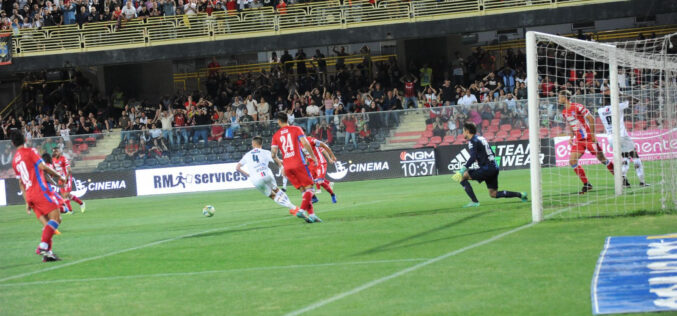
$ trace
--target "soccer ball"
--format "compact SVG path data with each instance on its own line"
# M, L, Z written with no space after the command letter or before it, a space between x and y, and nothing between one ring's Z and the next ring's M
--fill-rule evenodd
M202 211L202 214L207 217L212 217L215 213L215 209L212 205L208 205L204 207Z

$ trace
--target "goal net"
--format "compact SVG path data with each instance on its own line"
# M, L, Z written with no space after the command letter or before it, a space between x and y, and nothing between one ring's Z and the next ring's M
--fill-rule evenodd
M651 39L611 43L600 43L534 32L528 32L527 37L527 70L529 113L530 147L539 149L532 152L531 180L532 188L532 213L534 221L552 218L568 218L634 215L677 212L677 118L676 114L677 86L676 80L677 64L677 34ZM547 155L550 165L541 165L537 157ZM602 151L597 155L591 154L590 149Z

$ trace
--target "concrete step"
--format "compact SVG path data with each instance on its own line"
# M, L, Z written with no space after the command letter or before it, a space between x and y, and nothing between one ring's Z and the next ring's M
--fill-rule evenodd
M97 141L96 147L92 147L87 154L81 157L77 162L72 170L81 172L90 171L96 168L100 162L104 160L120 143L120 135L119 131L115 131L109 135L104 134L104 138Z
M420 130L415 130L417 131L411 131L395 132L394 135L391 136L395 137L407 137L420 136L422 135L424 131Z

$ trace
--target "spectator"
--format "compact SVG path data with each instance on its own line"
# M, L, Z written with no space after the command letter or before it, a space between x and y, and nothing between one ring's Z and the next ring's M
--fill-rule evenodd
M446 135L446 131L443 123L440 116L436 116L435 120L433 123L433 136L438 136L442 138Z
M352 114L348 114L342 121L342 125L344 129L345 134L345 138L344 145L347 146L350 139L351 140L352 140L353 145L356 150L357 146L356 134L357 130L357 123L355 118Z
M318 122L317 118L320 114L320 108L316 105L314 100L310 99L310 103L306 108L306 117L307 115L306 124L306 131L312 131L314 127Z
M314 137L323 141L329 144L333 144L333 135L332 130L327 121L321 121L317 126L316 130L313 134Z
M125 154L127 155L128 159L134 159L137 155L139 152L139 145L133 138L129 140L129 141L125 147Z
M269 121L271 116L270 115L270 106L263 97L261 97L257 107L258 109L258 120L261 121Z
M258 107L258 102L255 100L251 94L249 94L245 102L247 111L249 115L251 115L253 121L257 121L258 119L258 110L257 105Z
M463 108L466 112L472 105L477 103L477 99L474 94L472 94L470 89L466 89L465 94L459 101L458 104L463 107Z
M210 131L210 135L208 138L209 141L214 141L221 142L224 137L225 133L224 125L221 124L225 121L221 120L216 124L212 124Z
M417 93L415 86L417 79L410 75L406 75L399 80L404 84L405 89L404 94L404 99L403 108L409 108L410 101L414 103L414 108L419 108L418 104Z
M168 140L171 145L174 145L174 141L172 123L174 120L174 116L170 107L169 111L161 111L161 117L158 119L160 122L162 130L162 137ZM162 110L162 105L160 105L158 110Z
M433 72L432 68L429 67L427 63L423 65L423 67L419 70L420 72L420 84L422 88L424 88L428 87L432 84Z
M193 135L193 142L196 143L201 139L205 142L208 142L209 126L211 122L210 116L207 113L206 109L201 107L194 116L194 123L195 127L193 127L194 134Z

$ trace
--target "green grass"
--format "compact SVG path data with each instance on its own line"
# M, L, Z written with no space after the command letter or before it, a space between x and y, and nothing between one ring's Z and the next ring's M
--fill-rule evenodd
M326 192L320 195L316 210L325 223L307 225L253 190L88 201L88 212L65 217L53 247L64 261L44 264L33 252L39 240L41 227L33 216L27 216L20 205L0 209L0 315L45 314L92 315L178 315L189 314L234 315L279 315L291 312L439 256L472 245L531 222L530 204L514 199L490 200L483 185L472 184L483 206L475 209L460 209L468 200L462 188L444 176L335 184L340 204L332 205ZM658 234L675 232L676 214L661 213L648 216L621 216L554 219L524 229L487 244L460 253L314 309L308 315L590 315L590 282L605 236ZM527 170L503 172L500 179L501 188L523 191L529 190ZM204 204L214 204L217 215L208 219L200 214ZM300 194L290 191L290 197L298 203ZM606 198L603 193L588 198ZM619 211L616 215L633 214Z

